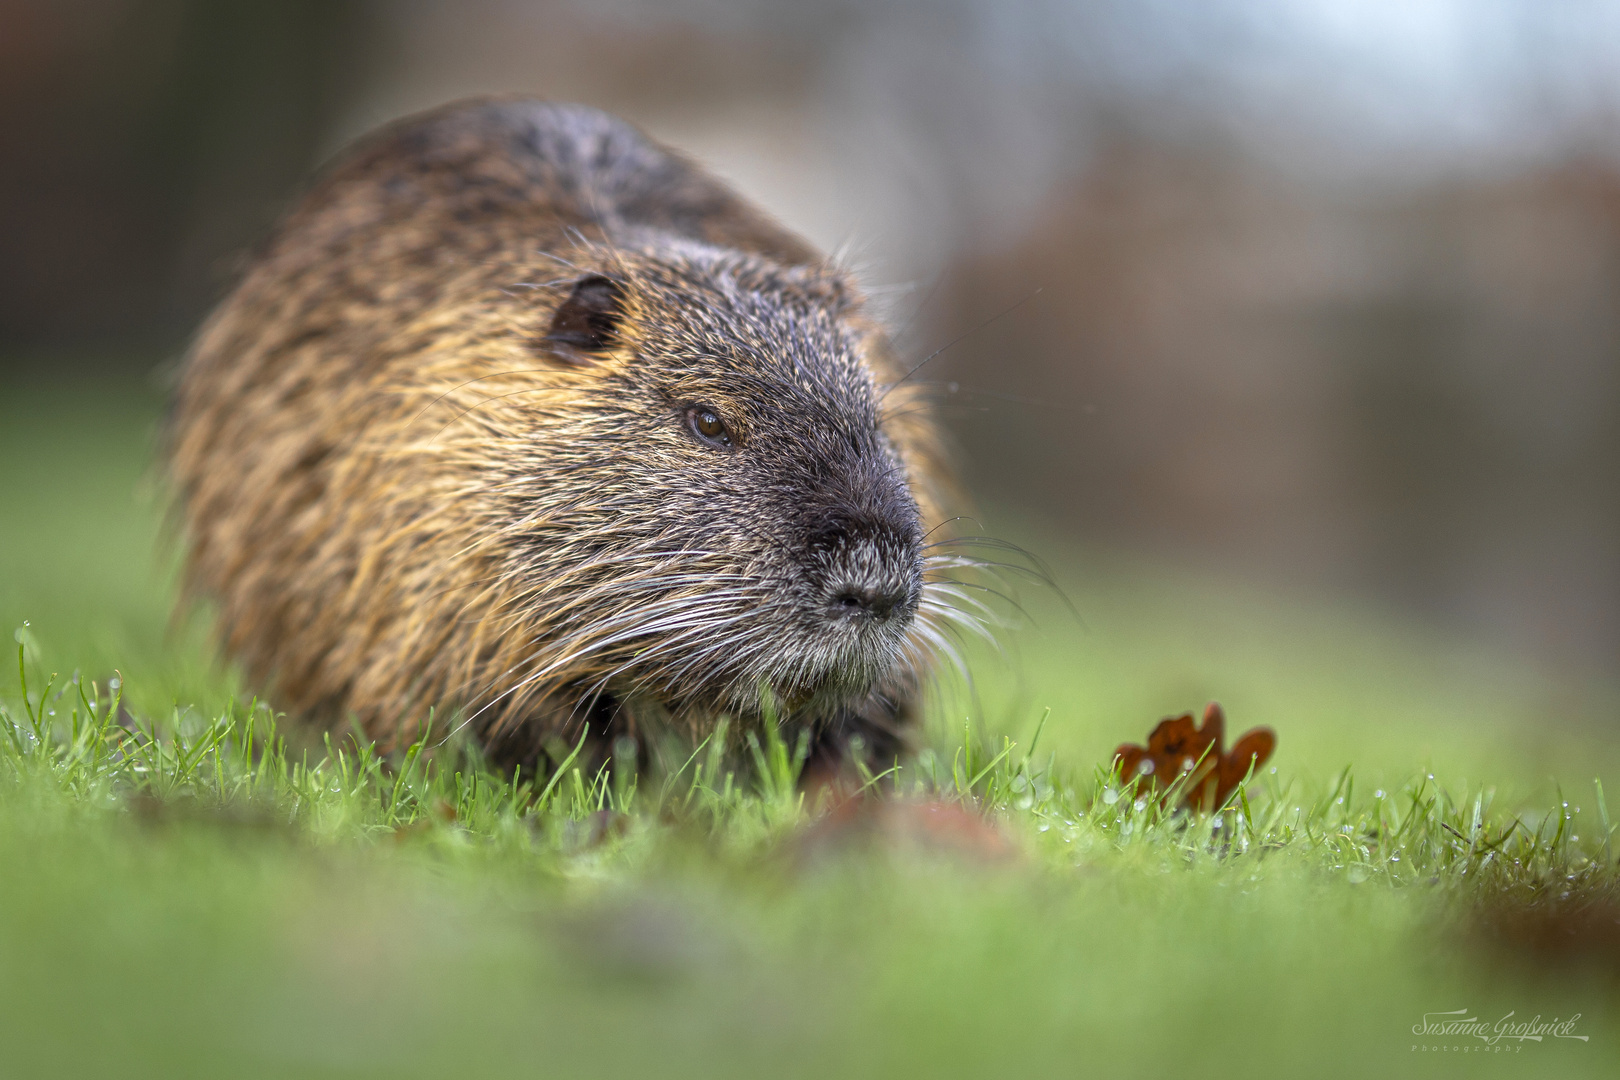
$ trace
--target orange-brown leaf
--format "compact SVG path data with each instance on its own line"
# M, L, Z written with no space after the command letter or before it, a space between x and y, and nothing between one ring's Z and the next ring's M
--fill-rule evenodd
M1194 808L1213 809L1221 807L1244 778L1268 760L1275 748L1276 736L1269 728L1256 728L1243 734L1228 753L1223 750L1225 721L1224 712L1217 702L1207 704L1201 726L1195 723L1191 712L1162 720L1150 734L1145 747L1127 743L1115 750L1116 769L1124 783L1136 781L1167 796L1171 787L1181 781L1182 805Z

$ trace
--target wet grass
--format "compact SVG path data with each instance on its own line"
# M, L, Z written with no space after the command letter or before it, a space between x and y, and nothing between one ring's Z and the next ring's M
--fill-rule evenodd
M1615 869L1613 698L1602 684L1549 677L1425 635L1377 613L1292 603L1049 544L1083 627L1040 594L1026 599L1033 624L971 659L975 685L942 688L922 755L886 780L904 801L965 808L919 829L887 817L831 822L796 786L794 748L772 740L663 750L654 773L574 768L513 780L484 771L471 747L432 739L388 761L346 736L311 741L213 667L196 626L169 627L155 500L140 493L153 400L148 392L55 387L0 402L0 616L19 630L0 688L0 1041L16 1075L408 1076L446 1073L656 1075L1435 1074L1613 1075L1620 1058L1620 892ZM1279 754L1222 813L1191 815L1121 785L1105 768L1114 743L1140 740L1158 716L1220 696L1237 730L1262 721L1279 729ZM1580 1015L1566 1037L1486 1040L1501 1026ZM1458 1009L1490 1031L1419 1035L1424 1015Z

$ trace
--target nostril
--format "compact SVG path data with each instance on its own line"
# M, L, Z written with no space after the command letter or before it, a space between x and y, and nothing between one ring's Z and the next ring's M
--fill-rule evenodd
M881 619L887 619L908 600L909 593L870 588L845 588L834 595L835 605L845 613L850 615L866 612Z
M874 599L872 590L850 589L843 589L835 595L835 603L842 608L851 613L870 608Z

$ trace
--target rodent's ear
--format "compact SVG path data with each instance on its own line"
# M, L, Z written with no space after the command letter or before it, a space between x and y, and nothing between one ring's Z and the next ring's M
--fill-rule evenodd
M541 340L541 345L564 362L580 365L592 363L596 354L612 347L617 342L617 330L622 314L623 291L620 285L607 277L595 274L579 278L569 296L555 313L547 333Z

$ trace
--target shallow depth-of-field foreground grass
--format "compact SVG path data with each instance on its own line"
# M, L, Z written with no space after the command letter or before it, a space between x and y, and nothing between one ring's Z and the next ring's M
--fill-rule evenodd
M311 744L213 668L199 626L169 626L167 562L154 556L161 510L147 473L158 396L145 387L35 385L0 392L0 618L13 638L0 691L0 1071L14 1076L845 1075L1615 1075L1620 1068L1620 889L1604 788L1620 793L1614 688L1530 672L1499 656L1437 641L1376 611L1263 595L1037 539L1080 617L1038 587L1022 590L1028 619L970 657L974 686L942 685L923 753L894 780L900 794L934 809L821 818L795 792L791 748L768 744L726 758L709 745L657 774L496 778L454 740L386 762L344 739ZM1186 818L1132 798L1105 771L1113 746L1213 697L1227 705L1231 734L1266 723L1279 733L1277 756L1226 814ZM1434 1024L1477 1019L1466 1031L1416 1035L1426 1013Z

